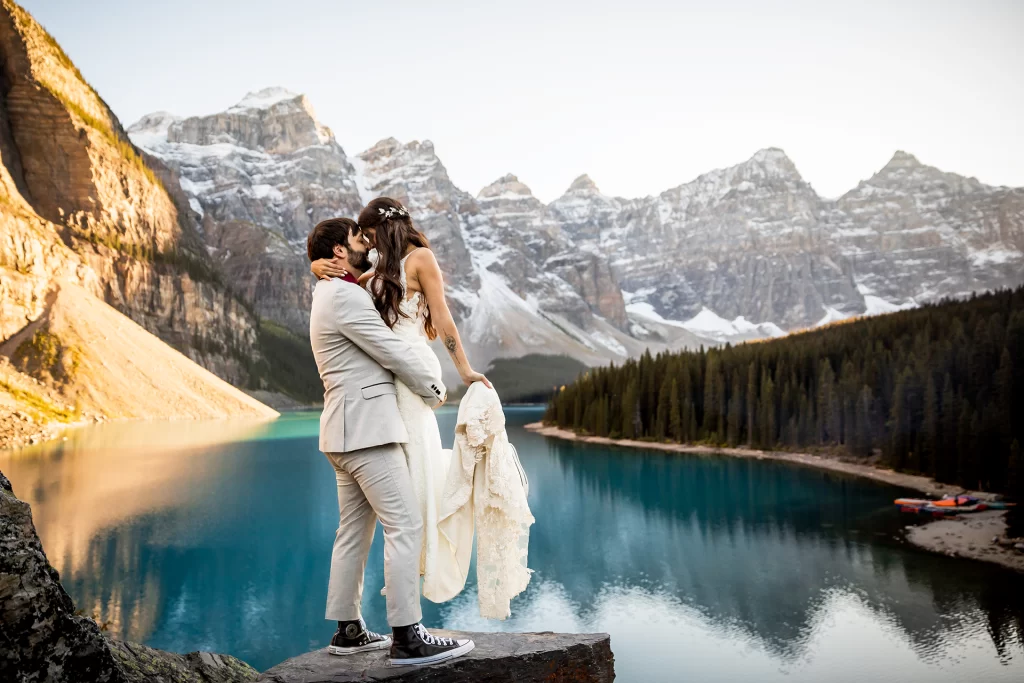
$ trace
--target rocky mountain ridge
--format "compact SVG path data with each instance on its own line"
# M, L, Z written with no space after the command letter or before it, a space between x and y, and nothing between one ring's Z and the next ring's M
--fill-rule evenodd
M655 196L632 199L605 196L589 176L576 178L564 195L545 206L515 175L505 175L473 196L454 185L430 141L402 143L391 137L350 158L317 118L305 97L276 87L247 95L239 104L217 115L180 120L152 114L128 129L133 140L180 174L190 204L202 213L207 248L231 265L231 278L253 284L243 290L261 313L301 333L309 284L299 241L317 221L329 215L355 215L360 203L383 193L403 201L431 240L446 276L450 303L477 357L516 356L541 347L595 362L634 355L643 350L715 344L769 336L854 315L882 312L938 298L1020 283L1024 269L1024 189L995 188L923 165L901 151L878 173L835 201L820 198L782 150L771 147L732 167L715 170ZM264 237L259 254L240 236L241 226Z

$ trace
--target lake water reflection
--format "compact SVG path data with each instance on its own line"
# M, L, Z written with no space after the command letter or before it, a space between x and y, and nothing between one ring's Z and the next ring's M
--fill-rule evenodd
M622 450L547 440L520 428L540 415L538 409L509 409L510 435L529 475L536 524L531 534L530 565L536 572L530 588L513 602L513 618L503 623L479 618L473 576L463 595L444 605L422 602L427 625L480 630L605 631L611 633L618 677L621 681L822 681L1018 681L1024 679L1024 581L994 567L919 553L898 541L900 521L890 503L901 490L830 473L767 462ZM322 619L337 507L332 469L317 449L317 415L296 413L269 423L133 423L104 425L71 433L67 440L0 456L0 468L11 478L17 494L31 503L43 545L77 604L119 636L177 652L202 649L235 654L261 669L326 642L334 628ZM363 612L372 628L385 629L381 533L371 551ZM456 413L445 408L439 413L449 446Z

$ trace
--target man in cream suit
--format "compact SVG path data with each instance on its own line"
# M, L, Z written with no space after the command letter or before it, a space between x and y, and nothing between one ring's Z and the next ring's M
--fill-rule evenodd
M335 655L390 648L391 665L422 665L447 660L472 650L473 642L434 637L421 626L419 564L422 542L422 521L401 443L409 440L396 403L395 375L432 407L440 406L447 396L442 380L382 321L367 291L358 285L356 278L369 268L368 246L354 220L339 218L320 222L309 235L307 249L310 261L332 257L348 276L319 281L314 289L310 320L310 341L325 391L320 427L320 447L336 471L340 519L333 550L325 618L338 621L338 629L328 650ZM385 579L388 621L393 631L391 638L366 630L360 610L365 565L378 518L384 530Z

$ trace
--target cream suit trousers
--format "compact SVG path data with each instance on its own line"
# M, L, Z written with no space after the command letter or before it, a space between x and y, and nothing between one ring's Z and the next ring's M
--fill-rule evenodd
M400 445L393 443L345 453L324 453L336 471L340 519L333 549L325 619L342 621L360 619L365 567L377 520L381 520L384 536L384 572L389 626L407 626L421 621L419 563L422 544L422 521L404 453Z

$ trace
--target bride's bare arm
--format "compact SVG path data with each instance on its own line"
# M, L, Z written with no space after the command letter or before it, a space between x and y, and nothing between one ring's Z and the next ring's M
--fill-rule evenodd
M327 279L335 277L342 278L349 272L341 265L341 260L336 257L331 259L319 259L311 263L310 270L319 279Z
M426 300L432 323L450 356L463 382L468 386L477 381L482 381L486 386L491 387L490 383L484 375L473 370L468 360L458 331L445 299L443 277L433 252L429 249L422 248L415 251L407 262L407 271L411 281L416 283Z

